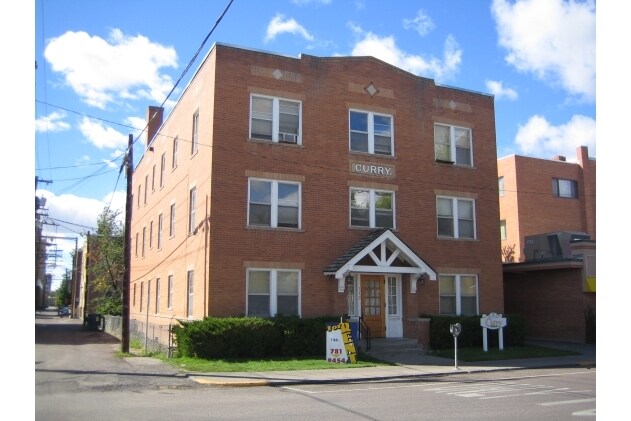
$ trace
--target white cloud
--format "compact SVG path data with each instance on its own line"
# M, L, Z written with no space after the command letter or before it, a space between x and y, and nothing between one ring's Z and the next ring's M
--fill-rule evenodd
M108 204L112 210L119 210L119 220L124 223L124 214L126 193L122 191L111 192L102 201L68 194L57 195L45 189L36 190L36 196L47 198L45 207L48 211L49 221L57 224L57 226L45 224L43 230L43 236L59 238L49 240L55 243L61 257L55 261L56 267L47 269L54 279L52 289L56 290L66 270L72 270L72 261L70 253L75 251L75 237L77 247L82 247L87 232L94 234L97 226L98 217ZM54 248L49 248L50 253Z
M58 132L68 130L72 127L69 124L62 120L66 117L66 114L62 112L53 112L48 115L35 120L35 126L36 132Z
M427 58L417 55L407 53L399 49L396 44L394 37L390 36L384 37L380 37L370 32L364 33L355 24L349 24L350 28L357 34L364 36L355 45L352 51L352 56L372 56L405 70L414 74L433 78L438 82L442 82L451 78L458 72L462 58L462 51L456 41L451 35L447 37L444 45L443 58L439 59L434 57Z
M593 101L595 93L596 45L595 2L591 0L580 2L573 0L520 0L513 3L506 0L493 0L492 12L496 22L500 45L508 50L506 61L520 71L532 73L538 78L554 86L560 86L572 95L576 95L582 99Z
M403 27L406 29L414 29L422 36L426 35L436 27L430 17L421 9L418 9L417 16L413 19L403 19Z
M100 149L126 148L128 143L128 135L120 132L110 127L107 127L87 117L83 117L83 118L79 125L79 129L91 144Z
M61 74L66 82L83 101L90 105L103 109L110 103L123 99L146 99L161 103L172 88L174 84L170 76L161 73L161 69L165 67L177 68L177 55L173 47L167 47L152 42L144 36L127 36L117 29L113 29L108 40L82 32L69 31L60 36L49 41L44 53L53 71Z
M268 24L267 31L264 41L266 43L274 39L279 35L284 33L297 34L309 41L313 41L314 37L302 26L293 18L285 19L285 16L281 14L277 14Z
M490 93L494 95L496 99L500 99L505 98L512 100L518 99L518 95L516 91L510 88L504 88L502 81L498 81L486 80L485 84Z
M587 146L592 157L596 157L596 121L592 118L580 115L574 115L569 122L558 126L552 126L543 116L537 115L531 117L525 125L519 127L515 140L522 153L531 156L549 159L555 155L563 155L570 161L576 161L576 149L581 146Z

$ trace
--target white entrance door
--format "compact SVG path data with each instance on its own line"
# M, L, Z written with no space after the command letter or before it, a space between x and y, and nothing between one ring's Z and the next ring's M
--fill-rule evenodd
M403 337L402 320L401 277L389 275L386 278L386 338L398 338Z

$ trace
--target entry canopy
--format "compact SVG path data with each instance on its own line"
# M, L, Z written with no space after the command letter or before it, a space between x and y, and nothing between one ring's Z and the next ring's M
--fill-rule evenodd
M416 285L419 278L436 280L437 276L436 272L426 263L389 228L373 231L333 262L323 271L326 276L334 276L338 281L338 292L344 292L346 276L352 272L359 273L400 274L410 274L410 293L416 293Z

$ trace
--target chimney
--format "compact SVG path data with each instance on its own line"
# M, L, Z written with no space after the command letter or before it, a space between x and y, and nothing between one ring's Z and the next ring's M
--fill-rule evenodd
M552 160L557 161L566 162L566 158L565 156L557 155L553 157Z
M162 107L150 106L149 105L147 115L147 146L149 149L149 145L158 131L161 126L163 122L163 113L164 109Z

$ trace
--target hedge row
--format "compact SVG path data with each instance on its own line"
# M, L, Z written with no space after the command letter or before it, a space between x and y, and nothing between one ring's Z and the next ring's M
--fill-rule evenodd
M177 349L177 355L183 357L194 357L208 359L237 359L279 357L322 356L326 354L326 325L338 323L340 317L322 317L307 319L294 316L277 316L272 318L237 317L223 318L208 317L198 321L181 321L179 325L172 328Z
M431 319L430 326L430 348L435 350L453 348L454 346L454 338L450 331L450 324L460 323L462 329L458 337L458 347L483 347L483 329L480 325L480 316L445 316L423 315L420 317L426 317ZM504 315L507 319L507 324L503 329L503 340L504 346L523 346L527 333L525 319L520 315ZM487 343L490 348L499 346L498 337L498 330L487 329Z

